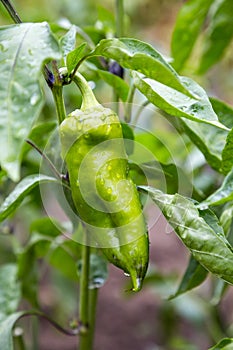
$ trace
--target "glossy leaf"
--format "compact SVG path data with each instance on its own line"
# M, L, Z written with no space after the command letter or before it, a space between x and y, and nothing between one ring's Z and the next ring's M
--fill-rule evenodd
M14 350L12 332L12 328L13 330L14 325L18 319L19 319L23 316L25 312L24 312L20 311L22 312L17 312L12 314L6 318L3 322L0 323L0 349L9 350Z
M219 224L216 216L209 210L198 210L194 203L190 200L178 194L172 195L164 194L160 191L148 186L140 186L139 188L148 194L160 209L165 217L173 228L178 236L190 251L195 259L207 270L221 278L227 282L233 285L233 252L229 243L226 239L222 228Z
M0 289L0 323L9 315L15 312L18 308L21 296L21 293L20 284L17 277L17 267L16 265L12 263L13 264L8 264L0 266L0 284L1 288Z
M214 346L208 349L211 350L232 350L233 344L233 338L225 338L223 339Z
M58 182L57 178L49 177L50 176L35 174L37 175L31 175L25 178L19 183L17 185L15 188L4 201L0 207L0 222L7 218L10 215L17 209L24 199L34 188L40 184L50 182Z
M75 68L80 59L83 57L83 53L86 46L86 43L83 43L80 45L72 51L67 54L67 58L66 62L67 64L67 68L68 74L72 72Z
M99 55L116 60L122 67L132 69L130 70L135 70L144 74L148 77L152 78L179 91L183 92L185 94L190 95L189 89L186 85L180 78L174 69L167 62L160 53L147 43L131 38L114 38L112 39L105 39L100 41L96 48L92 53L91 56Z
M208 274L208 271L195 259L191 255L189 263L176 293L168 299L172 299L195 288L199 286L202 282L203 283L206 278Z
M213 193L204 201L198 206L201 208L205 208L206 206L213 205L211 206L219 205L223 204L229 201L233 200L233 168L232 170L225 178L221 186L217 191Z
M233 28L232 23L233 11L232 0L223 0L218 2L215 12L210 20L210 24L208 29L206 33L206 37L204 39L204 48L199 68L199 73L203 73L207 71L213 65L220 60L225 50L230 43L233 37Z
M2 27L0 29L0 48L1 54L0 63L0 73L1 77L0 84L0 108L1 112L0 119L0 149L1 147L0 159L1 167L7 171L9 177L15 181L19 180L21 153L22 146L31 129L33 122L40 112L43 104L43 101L39 81L42 76L41 68L44 62L50 59L59 59L60 55L58 43L49 30L48 23L28 23Z
M206 93L196 82L189 78L181 77L182 81L189 89L197 99L185 95L178 91L149 78L145 77L139 73L133 72L134 84L140 91L143 94L147 97L150 102L172 116L183 117L193 121L201 122L216 126L224 130L228 130L225 126L218 121L218 118L213 109Z
M183 66L186 61L190 55L193 47L199 34L206 16L208 12L209 8L212 3L212 0L189 0L182 6L177 18L172 38L171 47L172 55L174 59L173 65L175 69L179 71Z

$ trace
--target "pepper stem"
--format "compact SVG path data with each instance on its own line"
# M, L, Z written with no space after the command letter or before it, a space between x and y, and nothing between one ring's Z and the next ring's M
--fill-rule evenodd
M100 105L99 104L94 95L91 88L86 80L80 73L76 72L76 73L73 79L76 84L80 90L83 99L82 101L81 110L83 110L83 111L91 107L95 107Z

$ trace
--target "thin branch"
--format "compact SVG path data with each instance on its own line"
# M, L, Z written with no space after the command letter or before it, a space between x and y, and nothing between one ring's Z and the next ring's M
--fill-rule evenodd
M1 1L6 9L8 13L11 17L15 23L22 23L22 21L17 12L12 4L9 0L1 0Z
M55 176L60 180L64 180L64 175L59 173L59 172L51 161L43 151L41 150L40 149L34 142L28 139L25 141L36 150L42 157L42 158L46 160L46 161L49 165Z
M34 311L29 311L23 314L20 318L27 316L37 316L45 319L46 320L54 327L59 331L64 334L70 336L75 336L79 334L80 332L84 327L80 322L78 324L76 328L72 329L66 329L64 328L54 320L42 312L41 311L33 310Z

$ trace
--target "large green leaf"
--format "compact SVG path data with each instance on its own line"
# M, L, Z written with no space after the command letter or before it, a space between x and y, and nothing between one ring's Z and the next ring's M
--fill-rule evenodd
M204 40L204 49L201 60L199 68L199 72L202 73L206 72L210 67L220 60L226 48L229 44L232 39L233 35L233 24L232 26L233 11L232 0L222 0L215 3L216 8L210 21L209 29L207 29L206 36Z
M208 349L211 350L232 350L233 346L233 338L225 338L223 339L214 346Z
M190 54L195 43L204 21L210 6L213 1L211 0L189 0L182 6L177 18L172 38L171 47L172 55L174 59L173 65L178 72L183 66L185 62L188 58Z
M223 228L219 225L217 217L209 210L199 210L192 201L178 194L172 195L168 195L148 186L140 186L139 188L150 195L151 198L160 209L170 224L174 229L178 236L190 251L195 259L207 270L221 278L227 282L233 285L233 252L231 247L224 235Z
M218 118L213 109L206 93L199 85L190 78L182 77L181 79L184 84L196 98L188 96L172 88L152 79L146 77L136 72L132 72L135 85L148 99L153 104L172 116L183 117L193 121L201 122L216 126L224 130L229 130L225 126L218 121Z
M58 43L51 33L47 23L30 23L1 27L0 32L0 73L1 77L0 84L0 108L1 112L0 119L0 149L1 147L0 159L1 167L7 171L9 177L14 181L18 181L21 156L21 149L35 119L38 115L42 107L43 102L39 80L42 75L41 70L43 63L49 59L59 59L60 56Z
M99 55L116 60L123 67L143 73L145 75L188 95L191 94L187 86L180 78L174 69L167 62L160 53L147 43L131 38L115 38L111 39L105 39L100 41L96 48L91 54L91 56Z
M21 295L21 293L20 284L17 278L17 266L14 264L7 264L0 267L0 319L0 323L9 315L13 313L17 310L20 301Z
M195 259L191 255L190 260L188 266L185 272L181 282L176 293L168 299L172 299L195 288L201 284L206 278L208 274L208 271L200 265L200 263Z
M12 314L6 318L3 322L0 323L0 349L9 350L14 350L13 342L12 331L14 325L16 321L22 317L25 313L26 312L20 311L22 312L17 312Z
M230 173L226 176L220 188L209 196L206 200L201 203L200 203L199 207L201 208L205 207L209 205L215 206L216 205L220 205L233 200L233 168Z
M25 197L38 185L43 183L52 182L57 182L59 181L55 178L40 174L35 174L37 175L31 175L25 178L19 183L17 185L15 188L4 201L0 207L0 222L4 220L5 219L17 209L22 202Z

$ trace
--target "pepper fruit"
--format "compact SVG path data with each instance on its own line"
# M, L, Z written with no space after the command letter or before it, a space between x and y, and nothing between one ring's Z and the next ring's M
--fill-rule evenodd
M83 100L81 108L74 111L62 122L59 128L62 152L62 157L65 161L68 169L72 197L79 216L84 223L90 240L94 239L109 261L131 276L134 291L140 290L148 267L149 249L148 235L139 197L136 187L128 173L128 162L123 139L121 125L118 117L111 109L105 108L98 103L86 81L80 74L76 73L74 80L81 92Z

